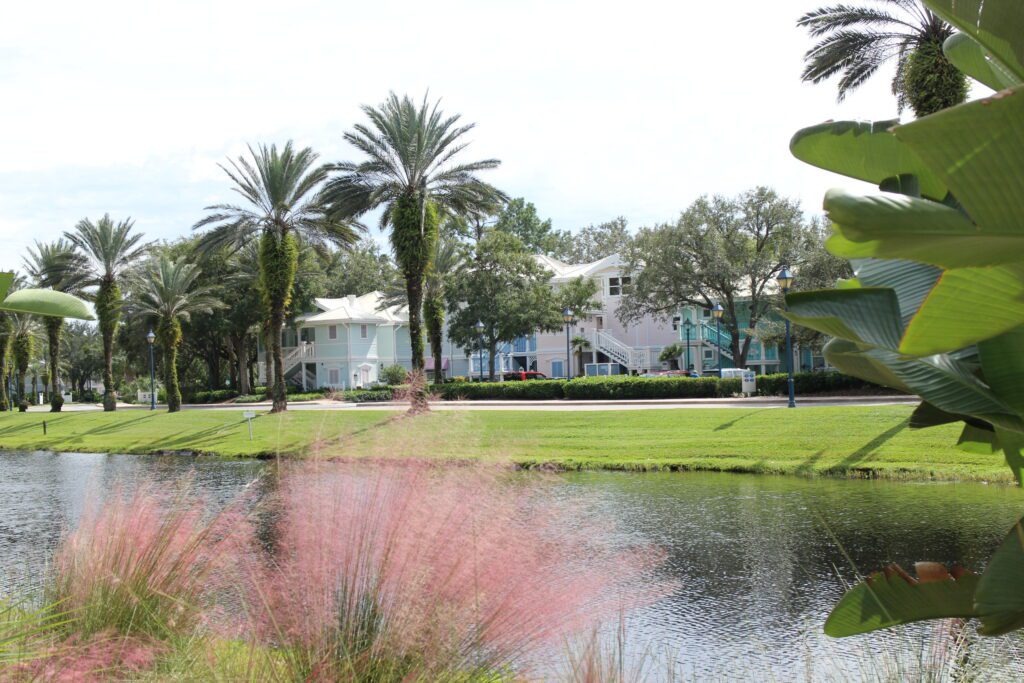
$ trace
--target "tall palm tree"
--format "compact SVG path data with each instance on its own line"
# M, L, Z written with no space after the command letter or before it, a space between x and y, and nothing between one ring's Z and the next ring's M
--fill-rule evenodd
M89 274L83 286L95 287L92 297L94 302L103 344L104 366L103 374L104 388L103 406L105 411L114 411L116 407L113 372L114 336L120 321L122 304L121 281L123 273L148 249L149 245L141 242L143 235L137 232L133 233L134 222L129 218L116 223L106 214L95 222L83 218L72 231L65 232L65 237L79 249L87 261Z
M12 346L13 358L13 364L17 379L16 392L16 397L19 408L25 401L25 385L26 375L35 353L35 346L36 328L35 321L31 315L22 313L12 314L13 332Z
M397 263L405 280L408 307L413 370L424 369L424 348L421 319L425 280L438 236L439 213L467 215L492 208L496 201L508 200L505 195L476 176L479 171L496 168L500 163L496 158L458 164L453 161L466 147L465 137L474 124L458 125L459 115L445 116L437 103L431 105L425 98L419 107L407 96L400 98L392 92L380 107L363 106L371 125L358 124L343 137L368 158L360 162L343 162L332 165L331 169L337 172L326 185L325 194L332 215L355 219L381 206L380 228L390 230L390 239Z
M798 26L806 27L812 37L822 39L805 54L804 81L818 83L839 74L838 97L840 101L874 75L884 63L896 60L896 73L892 83L892 93L897 96L900 110L908 106L920 117L963 102L967 95L967 78L947 60L942 51L942 44L955 30L918 0L876 0L869 5L859 6L844 4L830 5L804 14L797 22Z
M24 262L28 274L38 286L75 295L81 294L83 287L88 279L88 271L85 257L76 251L72 243L63 238L50 243L42 243L37 240L34 248L30 247ZM48 371L51 412L60 412L63 404L63 399L59 388L61 356L61 334L64 324L64 318L55 316L46 316L43 321L48 343L49 359Z
M181 399L177 369L177 351L182 339L181 323L189 321L192 314L210 312L223 306L211 293L212 289L199 283L200 269L195 264L180 260L172 260L165 254L161 254L149 270L148 277L141 280L135 308L138 312L156 319L156 337L162 351L165 387L169 412L180 411Z
M9 366L12 355L14 332L13 315L7 312L0 310L0 411L13 410L14 397L9 395L8 389L10 374Z
M327 168L315 164L319 156L309 148L295 150L290 140L280 152L275 145L249 148L249 158L243 157L221 166L234 185L233 189L245 199L245 205L219 204L207 207L212 213L194 225L196 229L214 226L202 243L215 249L227 245L239 248L256 240L259 244L259 287L266 314L266 323L273 363L272 413L287 410L282 333L293 291L301 241L314 246L330 243L346 248L357 242L361 226L347 219L326 216L321 189L327 178Z

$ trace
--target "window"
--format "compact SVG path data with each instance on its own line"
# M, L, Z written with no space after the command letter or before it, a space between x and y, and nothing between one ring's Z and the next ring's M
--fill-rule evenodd
M631 282L631 277L611 277L609 280L609 287L608 292L609 296L620 296Z
M714 350L712 349L704 349L704 353L703 356L705 360L712 360L714 357Z
M329 369L329 384L332 386L336 386L340 385L340 370L336 368Z
M337 325L332 325L328 327L328 336L329 340L337 340Z
M678 331L679 327L681 323L681 316L676 316L672 318L672 331Z
M364 339L368 338L368 325L364 324L360 324L360 338Z
M704 318L710 318L711 316L711 310L708 308L702 308L701 314L703 319Z
M563 360L552 360L551 367L551 376L556 378L565 377L563 365Z

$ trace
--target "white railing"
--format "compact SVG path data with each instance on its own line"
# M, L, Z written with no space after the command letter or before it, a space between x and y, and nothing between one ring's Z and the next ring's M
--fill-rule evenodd
M302 342L294 347L283 347L283 357L284 372L286 373L299 363L305 360L311 359L316 357L315 350L315 343L311 342ZM266 362L260 361L257 364L258 378L261 383L265 383L267 375Z
M650 349L636 349L628 346L617 339L608 332L597 329L594 333L593 342L595 349L606 355L611 359L625 366L630 370L650 369Z

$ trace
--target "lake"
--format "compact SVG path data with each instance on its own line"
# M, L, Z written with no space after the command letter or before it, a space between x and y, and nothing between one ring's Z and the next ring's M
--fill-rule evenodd
M679 586L666 598L627 617L624 624L633 661L670 659L687 677L756 680L902 678L899 667L931 656L948 641L933 624L842 640L831 640L820 634L824 617L858 571L866 572L895 561L909 568L915 560L935 560L979 569L1013 523L1024 514L1024 491L997 485L814 479L718 473L637 473L591 472L559 475L554 482L558 495L585 502L587 529L599 529L615 543L650 542L666 550L667 558L655 578L672 577ZM115 485L146 478L172 485L190 471L194 488L212 501L229 501L269 466L256 461L225 461L172 457L4 452L0 457L0 588L36 583L62 530L74 524L89 496L101 495ZM970 660L986 662L986 680L1024 678L1024 659L1017 636L992 639L971 638L966 649Z

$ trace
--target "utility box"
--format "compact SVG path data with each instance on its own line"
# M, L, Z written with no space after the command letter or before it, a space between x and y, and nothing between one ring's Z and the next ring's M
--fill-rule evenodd
M753 370L733 368L725 368L721 370L721 377L724 379L729 378L740 379L741 383L741 392L748 395L754 395L756 392L756 375Z

